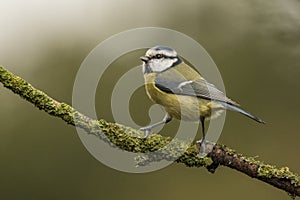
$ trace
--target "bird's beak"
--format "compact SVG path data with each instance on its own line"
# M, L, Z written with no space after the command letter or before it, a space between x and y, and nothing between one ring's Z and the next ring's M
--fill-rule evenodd
M145 56L140 57L141 60L146 63L147 62L149 61L149 58Z

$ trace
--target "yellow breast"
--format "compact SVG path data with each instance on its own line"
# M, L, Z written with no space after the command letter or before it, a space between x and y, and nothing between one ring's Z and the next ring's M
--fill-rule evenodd
M212 109L217 109L221 106L214 102L212 102L206 99L203 99L191 96L181 95L177 95L169 93L164 92L155 86L155 81L156 73L152 73L144 75L145 81L145 86L147 94L151 100L158 104L162 105L169 114L176 119L180 119L188 121L199 121L200 115L206 117L206 118L211 117L211 113Z

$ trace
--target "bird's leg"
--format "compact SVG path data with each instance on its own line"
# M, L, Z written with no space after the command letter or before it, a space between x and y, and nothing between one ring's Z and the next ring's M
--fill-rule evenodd
M200 153L199 151L200 155L207 153L206 152L206 146L205 131L205 117L201 116L200 115L200 120L202 128L202 137L200 149Z
M172 117L167 113L163 119L163 120L158 122L151 125L150 125L140 128L140 130L145 131L145 136L143 137L147 138L151 133L151 130L154 128L163 124L165 124L171 121L172 119Z

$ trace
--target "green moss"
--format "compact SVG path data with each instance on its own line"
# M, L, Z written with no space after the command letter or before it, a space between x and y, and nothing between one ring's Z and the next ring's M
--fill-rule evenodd
M62 119L69 124L75 125L86 130L87 133L96 135L96 136L110 144L112 143L124 150L132 152L139 152L143 153L152 152L157 152L151 156L136 157L137 162L141 164L145 163L156 162L162 160L168 160L183 163L189 167L208 167L214 163L211 158L207 157L199 158L198 151L196 145L189 146L188 142L175 139L172 140L170 137L164 137L158 134L153 134L147 138L143 138L144 133L142 132L120 124L108 122L104 120L93 120L80 113L66 103L60 103L56 101L43 92L34 88L34 87L21 78L14 75L4 68L0 66L0 82L7 88L33 104L40 109L52 115ZM224 145L217 144L217 147L225 151L229 155L243 160L251 164L254 164L258 166L258 176L269 178L274 177L289 180L296 187L300 186L299 175L290 172L289 168L285 167L278 169L274 166L268 165L256 160L255 157L246 157L229 148Z
M296 187L299 187L300 185L300 179L298 175L290 171L288 167L283 167L278 169L274 166L265 164L260 164L257 172L259 176L263 176L269 178L275 177L281 179L285 179L290 180L291 184L292 184Z

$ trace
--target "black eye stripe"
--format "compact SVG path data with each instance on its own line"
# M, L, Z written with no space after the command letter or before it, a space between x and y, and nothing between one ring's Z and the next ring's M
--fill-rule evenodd
M179 58L176 56L165 56L165 58Z
M176 56L167 56L162 54L158 54L152 57L153 58L157 59L164 58L168 58L172 59L175 58L179 58Z

